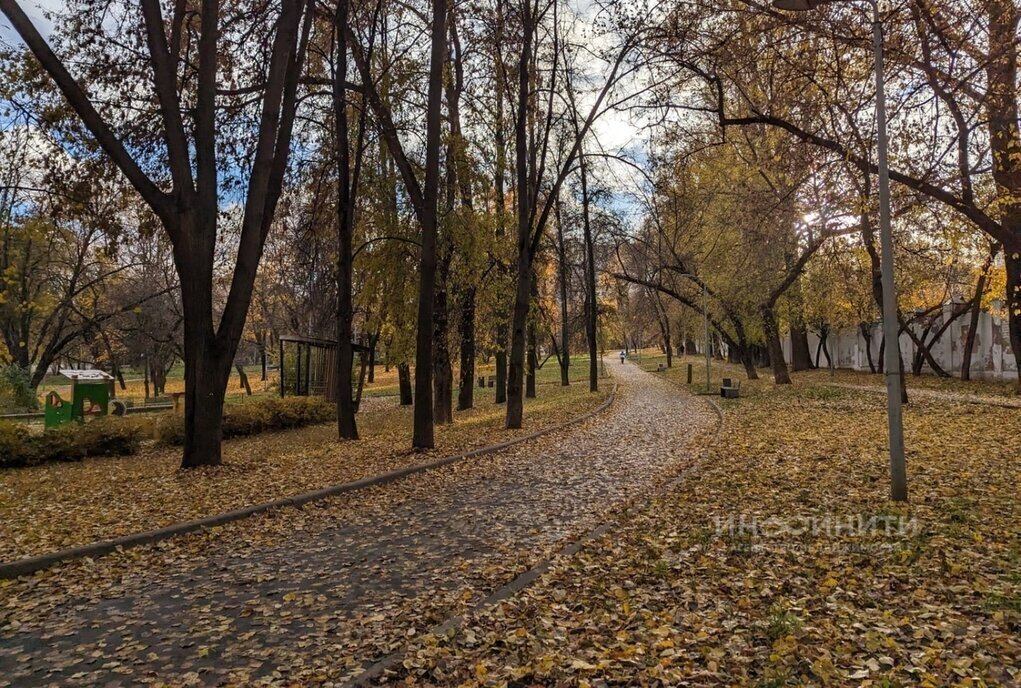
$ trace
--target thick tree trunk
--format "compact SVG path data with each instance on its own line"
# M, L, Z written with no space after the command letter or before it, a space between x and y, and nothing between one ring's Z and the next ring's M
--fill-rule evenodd
M336 280L337 294L336 325L337 347L335 363L337 426L339 439L355 440L359 438L355 416L356 408L352 396L353 381L352 370L354 357L353 340L353 320L354 312L352 288L353 280L353 197L351 180L347 88L347 46L348 0L338 0L335 19L337 68L333 81L333 93L338 199L336 210L338 245Z
M208 309L212 300L199 298L201 302L197 307L191 303L196 299L189 294L194 290L185 288L183 300L184 309L185 399L184 411L185 427L182 468L220 465L222 461L221 447L224 400L232 356L228 358L219 351L211 323L211 314Z
M792 370L796 372L807 370L813 368L807 330L804 322L796 323L791 325L792 359Z
M776 384L791 384L791 378L784 357L775 313L770 305L763 305L760 309L771 363Z
M1019 376L1016 387L1016 393L1021 395L1021 241L1016 245L1005 247L1005 262L1007 281L1006 291L1007 299L1009 342L1014 356L1017 371Z
M397 365L398 373L399 389L400 401L400 405L405 406L409 406L413 404L413 396L410 369L408 363L401 363Z
M460 344L458 410L466 410L474 407L474 385L476 352L475 345L475 326L476 292L475 288L466 288L462 295L460 302L460 316L459 320Z
M1007 281L1005 298L1008 318L1008 340L1014 356L1018 377L1016 391L1021 396L1021 134L1019 130L1017 33L1019 20L1019 8L1010 0L989 0L985 5L989 14L988 42L991 47L986 66L988 87L986 105L990 147L993 160L992 173L997 185L999 211L1003 233L1002 241Z
M756 367L753 352L747 347L740 347L740 359L749 380L755 380L759 379Z
M417 449L431 449L435 446L431 371L433 363L433 325L437 259L438 201L441 134L441 116L446 45L446 15L447 3L443 0L432 0L433 23L431 34L431 51L426 120L427 128L425 179L423 196L426 207L423 213L419 300L416 343L415 397L413 447Z

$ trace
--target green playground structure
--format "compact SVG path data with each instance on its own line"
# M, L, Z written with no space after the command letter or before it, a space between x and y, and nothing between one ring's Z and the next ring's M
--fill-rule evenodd
M86 370L62 369L59 374L71 380L72 390L70 401L62 399L56 391L49 392L45 399L45 429L53 428L73 422L84 422L88 419L108 415L110 411L112 386L114 378L106 372L98 370Z

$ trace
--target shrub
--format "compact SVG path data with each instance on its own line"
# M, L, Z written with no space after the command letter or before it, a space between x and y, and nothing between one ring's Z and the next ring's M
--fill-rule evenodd
M173 446L183 446L185 437L183 417L175 413L167 413L161 415L157 420L155 424L155 434L157 441L162 444Z
M33 411L38 408L38 402L36 394L31 385L31 376L28 370L16 365L0 366L0 410L7 412L22 412Z
M282 399L275 399L270 406L272 417L272 427L281 429L328 422L336 418L336 410L334 406L321 397L291 397Z
M0 421L0 466L15 465L14 461L25 454L26 443L29 438L28 430L21 424L13 422Z
M335 417L335 407L319 397L290 397L284 399L270 398L229 406L225 409L223 421L223 438L235 438L249 436L266 431L295 428L332 421ZM184 419L178 414L166 414L156 423L156 437L159 442L174 446L181 446L184 442Z
M223 438L243 437L257 434L267 429L272 429L273 414L271 408L273 404L263 401L254 403L247 403L225 409L223 420Z
M13 423L0 423L0 467L12 467L29 466L52 462L73 462L92 457L132 455L137 452L141 444L142 430L140 424L121 419L109 419L103 418L83 425L74 423L47 431L40 435L31 435L24 426Z

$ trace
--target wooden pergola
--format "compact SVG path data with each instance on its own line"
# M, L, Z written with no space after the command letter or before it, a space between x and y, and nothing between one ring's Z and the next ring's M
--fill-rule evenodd
M336 369L337 342L332 340L293 335L283 335L279 339L280 396L323 396L330 401L337 401ZM369 348L360 344L352 343L353 350L358 353L363 369Z

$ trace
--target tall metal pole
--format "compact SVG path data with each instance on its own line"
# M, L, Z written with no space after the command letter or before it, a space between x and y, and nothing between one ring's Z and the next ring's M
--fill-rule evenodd
M708 314L708 308L707 289L704 281L702 285L703 297L703 308L705 332L706 381L706 393L711 392L711 364L710 341L710 334Z
M906 501L908 497L904 446L900 367L899 331L897 301L894 276L890 197L890 189L884 69L884 40L878 0L871 0L873 12L873 35L875 58L879 171L880 226L882 259L881 272L883 291L883 322L885 342L885 370L888 398L888 427L890 447L891 499L895 501Z

